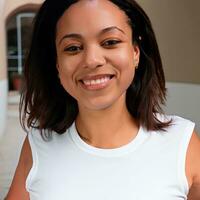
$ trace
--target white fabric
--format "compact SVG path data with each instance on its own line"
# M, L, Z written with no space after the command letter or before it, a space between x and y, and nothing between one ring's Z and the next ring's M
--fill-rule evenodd
M26 181L26 188L30 195L30 200L187 200L188 185L185 173L185 161L187 148L194 128L194 123L188 120L175 116L160 117L161 121L173 118L173 124L166 132L160 131L154 131L148 132L142 127L140 127L138 134L130 143L115 149L102 149L91 146L83 141L76 130L75 123L61 136L54 132L52 141L47 142L42 140L38 130L34 129L30 132L28 136L32 151L33 161L33 165Z

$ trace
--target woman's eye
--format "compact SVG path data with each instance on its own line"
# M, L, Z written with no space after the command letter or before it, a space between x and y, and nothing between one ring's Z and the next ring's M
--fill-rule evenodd
M113 46L121 42L122 41L116 40L109 40L105 42L104 41L103 46L109 46L107 47L112 46Z
M71 46L66 48L63 50L66 52L72 53L75 53L81 50L82 48L79 46Z

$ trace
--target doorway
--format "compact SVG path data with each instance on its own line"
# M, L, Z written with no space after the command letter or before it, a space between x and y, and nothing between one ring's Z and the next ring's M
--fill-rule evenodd
M23 68L25 61L26 56L30 45L32 31L33 25L33 20L35 16L35 12L34 12L28 11L30 12L20 12L9 18L6 25L7 41L7 49L8 79L8 85L9 91L18 91L20 90L23 77Z

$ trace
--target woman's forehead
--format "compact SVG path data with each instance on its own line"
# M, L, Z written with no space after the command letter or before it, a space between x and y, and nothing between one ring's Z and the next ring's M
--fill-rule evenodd
M69 16L69 18L76 17L78 18L80 16L82 17L86 15L87 14L91 14L90 17L92 18L95 13L100 15L100 17L103 17L108 15L108 13L110 14L109 17L114 17L121 16L122 18L127 17L124 11L121 10L117 5L112 2L108 0L81 0L71 5L64 13L64 15ZM81 20L84 20L84 18L81 18ZM95 18L92 19L95 21Z
M72 4L64 13L60 19L58 20L57 27L64 27L71 28L71 27L79 29L79 26L84 26L84 28L99 26L102 26L102 28L108 26L127 25L127 22L128 18L124 12L116 5L110 1L106 0L81 0L76 3Z

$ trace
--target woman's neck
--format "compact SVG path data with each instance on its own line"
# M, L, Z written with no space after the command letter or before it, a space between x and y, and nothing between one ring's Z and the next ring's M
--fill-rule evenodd
M93 146L101 148L116 148L124 145L130 142L137 134L139 128L137 122L133 118L128 111L124 100L124 104L119 102L106 109L96 111L83 108L79 108L79 113L76 119L76 127L78 131L81 138L87 143Z

